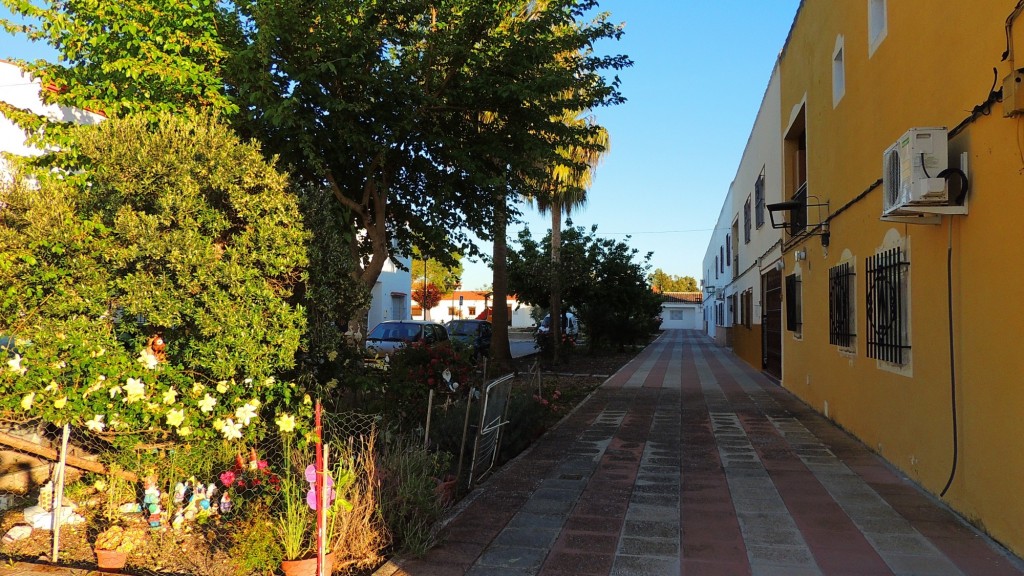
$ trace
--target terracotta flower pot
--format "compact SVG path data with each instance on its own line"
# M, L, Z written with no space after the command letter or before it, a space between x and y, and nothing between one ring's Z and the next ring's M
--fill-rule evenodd
M109 550L95 549L95 553L97 557L97 562L98 568L102 570L121 569L126 565L127 559L127 553L114 550Z
M299 560L283 560L281 566L282 572L287 576L316 576L317 566L317 558L315 557ZM332 552L325 555L324 560L324 568L323 572L325 576L330 574L333 567L333 559L334 553Z

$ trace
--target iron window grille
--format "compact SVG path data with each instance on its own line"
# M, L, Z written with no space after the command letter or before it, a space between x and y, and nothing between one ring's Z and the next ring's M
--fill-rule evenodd
M855 334L855 325L853 305L854 287L854 273L849 263L842 263L829 269L829 306L830 344L846 347L851 347Z
M749 244L751 240L751 200L748 196L744 205L744 243Z
M787 330L799 333L802 325L801 294L801 280L799 276L795 274L786 276L785 281L786 323Z
M765 175L763 169L754 185L755 195L755 209L756 227L759 228L764 224L765 196Z
M731 234L727 234L726 238L725 251L725 261L728 265L728 261L732 259L732 249L731 251L732 238Z
M743 325L748 329L752 327L752 289L749 289L742 294Z
M906 289L906 273L909 265L900 246L866 258L866 277L867 357L902 365L906 358L905 351L910 349L906 327L907 300Z

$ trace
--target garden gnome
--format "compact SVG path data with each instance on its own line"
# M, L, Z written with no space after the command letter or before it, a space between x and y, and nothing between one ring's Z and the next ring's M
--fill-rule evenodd
M148 520L151 529L158 529L161 527L162 519L162 511L159 503L154 503L149 505L148 510L150 513Z
M229 513L232 507L232 503L229 496L227 492L222 494L220 499L219 506L220 512L223 514Z
M175 486L173 498L173 502L178 505L183 505L186 493L186 486L183 482L178 482Z

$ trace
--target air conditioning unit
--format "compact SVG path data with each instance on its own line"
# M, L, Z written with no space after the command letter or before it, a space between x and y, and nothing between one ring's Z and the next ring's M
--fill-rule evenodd
M883 216L911 215L921 213L914 208L948 205L949 199L945 179L937 177L948 165L947 129L943 128L914 128L909 130L885 151L883 157Z

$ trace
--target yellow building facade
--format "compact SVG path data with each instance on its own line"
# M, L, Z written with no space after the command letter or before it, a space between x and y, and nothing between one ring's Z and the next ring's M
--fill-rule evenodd
M857 437L908 476L1018 555L1024 555L1024 267L1014 261L1024 243L1024 82L1015 82L1013 70L1024 67L1024 17L1015 12L1017 0L804 0L779 60L783 198L790 203L776 207L774 218L788 220L792 227L782 235L784 284L783 385ZM899 175L886 151L903 141L914 143L898 151L910 166L925 164L922 189L913 189L914 173ZM931 206L914 199L900 211L904 198L894 181L908 178L912 189L938 198ZM942 174L931 155L943 156L950 169L963 169L970 191L961 199L962 182L955 170ZM912 128L947 128L903 136ZM882 220L885 207L895 208L893 221ZM932 214L942 210L966 215Z

